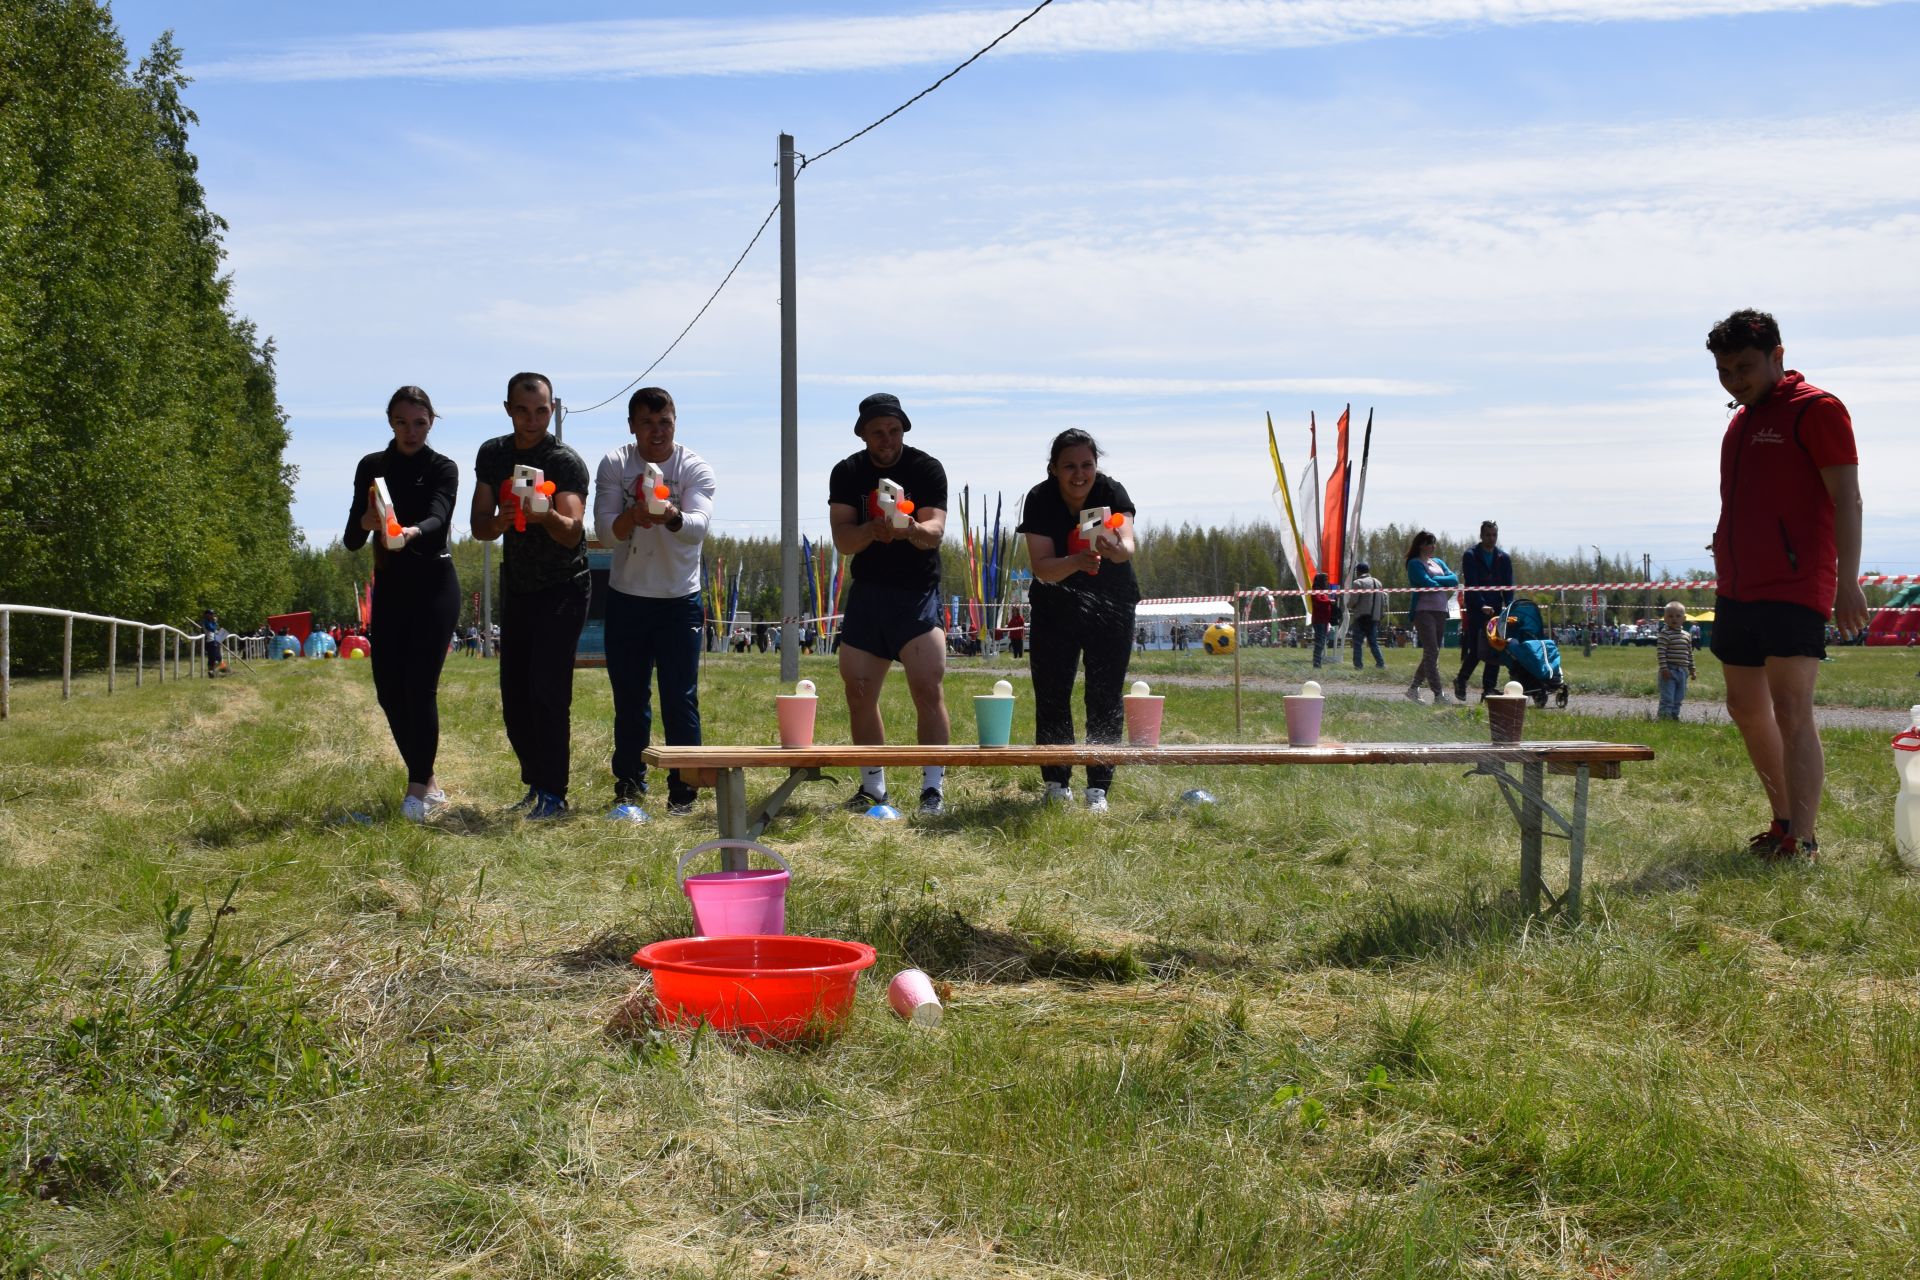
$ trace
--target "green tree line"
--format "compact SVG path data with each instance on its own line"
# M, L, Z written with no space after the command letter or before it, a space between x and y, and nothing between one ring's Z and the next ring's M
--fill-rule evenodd
M166 34L134 68L105 7L85 0L0 0L0 433L8 462L0 471L0 600L176 623L214 601L224 611L253 616L279 606L292 586L291 470L282 461L288 433L275 393L273 345L230 308L230 281L221 271L223 221L208 209L188 141L196 116L184 105L180 52ZM30 667L57 660L58 623L21 617L15 625L15 659ZM104 655L103 627L76 631L77 647Z

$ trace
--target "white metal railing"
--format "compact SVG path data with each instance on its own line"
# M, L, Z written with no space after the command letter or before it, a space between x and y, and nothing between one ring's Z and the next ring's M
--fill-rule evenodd
M145 639L148 631L158 632L158 679L166 680L168 635L172 638L173 679L181 679L182 641L186 642L187 675L192 676L205 667L204 635L191 635L173 626L46 607L0 603L0 721L10 717L11 683L11 618L15 614L63 618L62 699L66 700L72 697L73 630L75 621L105 624L109 627L107 692L115 690L119 628L124 625L136 629L135 686L142 685L145 671Z

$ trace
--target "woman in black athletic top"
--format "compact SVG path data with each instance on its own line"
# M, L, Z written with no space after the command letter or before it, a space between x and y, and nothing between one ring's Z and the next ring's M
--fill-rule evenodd
M449 802L434 772L438 741L437 685L459 609L459 586L448 550L449 524L458 492L458 465L425 444L436 415L426 391L407 385L393 393L386 412L394 438L385 450L365 456L356 467L353 500L343 542L352 551L373 538L374 569L369 637L376 693L408 772L408 786L402 809L408 820L423 821ZM372 498L376 479L383 480L392 505L393 523L384 522Z

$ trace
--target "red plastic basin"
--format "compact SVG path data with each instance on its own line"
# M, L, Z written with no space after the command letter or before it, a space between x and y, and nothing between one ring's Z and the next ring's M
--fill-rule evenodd
M633 963L652 970L655 996L662 1019L673 1023L706 1022L718 1030L744 1033L751 1039L785 1041L828 1037L839 1032L852 1007L859 973L875 963L875 949L863 943L787 935L676 938L653 943L636 952Z

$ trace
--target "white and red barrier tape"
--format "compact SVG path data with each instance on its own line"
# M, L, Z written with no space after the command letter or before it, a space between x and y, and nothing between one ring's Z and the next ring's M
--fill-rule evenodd
M1686 580L1560 583L1546 584L1484 584L1443 587L1386 587L1362 589L1343 587L1309 589L1311 593L1332 596L1351 595L1433 593L1450 594L1462 591L1489 592L1691 590L1712 590L1718 586L1715 579L1692 579ZM1888 575L1861 575L1858 581L1863 586L1898 585L1920 582L1920 575L1908 574ZM1239 598L1296 597L1302 593L1297 589L1282 590L1262 587L1238 591ZM1171 598L1141 603L1204 602L1224 598L1216 596Z

